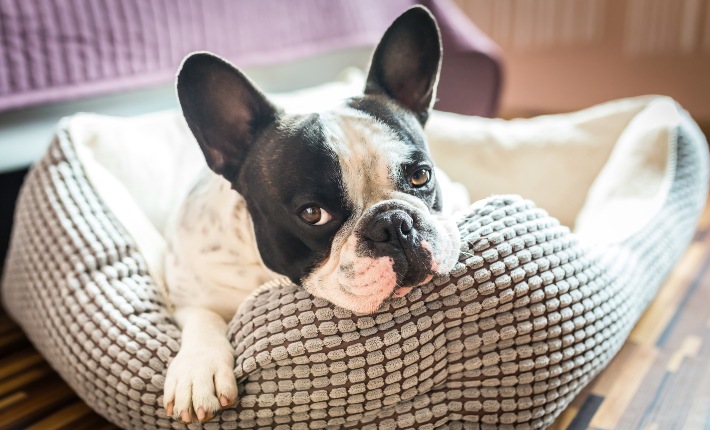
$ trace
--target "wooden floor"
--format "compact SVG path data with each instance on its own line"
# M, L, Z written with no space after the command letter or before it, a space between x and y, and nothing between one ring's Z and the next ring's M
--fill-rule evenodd
M701 429L710 429L710 207L706 209L693 243L631 335L625 346L605 371L578 397L554 425L554 429ZM48 429L95 430L116 428L88 408L51 369L32 347L17 326L4 315L0 314L0 429Z

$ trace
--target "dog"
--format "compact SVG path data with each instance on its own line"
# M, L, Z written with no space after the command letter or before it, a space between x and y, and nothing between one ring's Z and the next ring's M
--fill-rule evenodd
M440 35L435 19L425 8L418 6L408 10L392 23L373 53L363 95L346 100L337 108L310 114L287 114L272 104L243 73L224 60L210 53L194 53L185 59L177 77L177 94L186 121L204 155L207 166L176 212L167 231L166 281L176 320L182 331L180 350L168 366L163 401L167 414L185 422L209 420L221 409L237 402L237 385L233 371L235 354L226 336L227 324L245 298L263 283L281 275L302 286L309 293L358 314L374 313L386 300L404 296L414 287L429 282L435 274L446 274L458 260L460 248L459 232L451 216L444 214L442 183L449 183L440 171L435 171L423 130L434 102L442 55Z

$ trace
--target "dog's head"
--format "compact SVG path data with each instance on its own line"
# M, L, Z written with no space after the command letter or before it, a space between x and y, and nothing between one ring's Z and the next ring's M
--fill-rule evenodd
M346 100L340 108L307 115L287 115L275 107L243 74L227 62L209 53L196 53L186 59L178 75L178 94L185 118L203 152L211 170L229 180L235 190L244 196L253 221L258 246L263 260L270 269L301 283L310 293L358 313L373 313L386 298L406 294L411 288L429 281L434 274L450 271L459 253L459 234L453 222L440 216L442 200L423 129L434 101L441 60L441 43L436 21L426 9L417 6L402 14L388 29L374 52L363 96Z

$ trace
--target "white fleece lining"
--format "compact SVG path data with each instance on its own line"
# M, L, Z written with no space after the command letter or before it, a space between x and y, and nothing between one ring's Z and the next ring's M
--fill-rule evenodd
M496 194L519 194L532 200L566 225L596 241L620 241L644 226L657 211L665 199L675 166L669 154L674 154L673 134L681 119L677 104L670 98L649 96L614 101L573 113L510 121L475 118L436 112L427 127L434 159L454 180L462 183L470 191L472 202Z
M675 160L669 161L671 157L675 158L677 125L681 118L675 106L667 102L652 103L634 118L621 135L608 160L591 186L584 205L576 218L575 231L591 243L608 243L617 242L627 238L646 225L662 206L670 189L675 170Z

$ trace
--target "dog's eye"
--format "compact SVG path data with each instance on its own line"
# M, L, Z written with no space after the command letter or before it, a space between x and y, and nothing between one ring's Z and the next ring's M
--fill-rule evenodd
M415 188L419 188L425 185L429 182L431 177L431 173L430 169L426 168L422 168L414 172L410 177L409 181L411 186Z
M326 211L318 206L315 205L304 208L299 215L302 220L306 223L312 225L321 225L325 224L331 220L332 216Z

